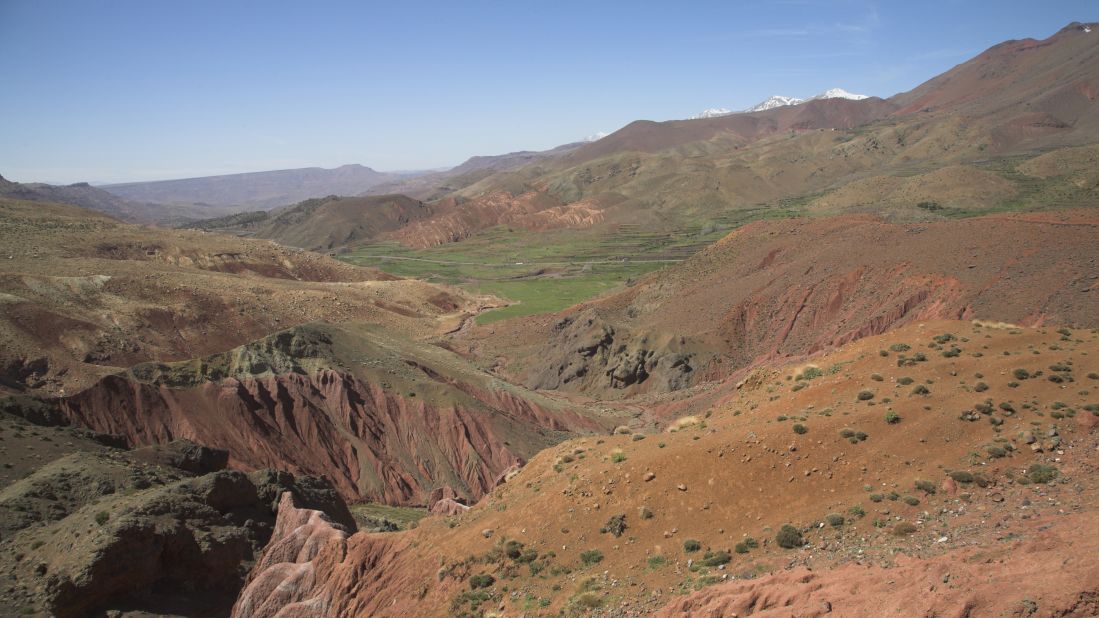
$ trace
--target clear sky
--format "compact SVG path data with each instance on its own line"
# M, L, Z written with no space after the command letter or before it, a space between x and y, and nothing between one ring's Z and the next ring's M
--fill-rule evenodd
M12 180L56 182L145 180L359 162L384 171L452 166L472 155L547 148L620 127L633 120L683 118L709 107L744 108L774 93L805 97L834 86L885 97L911 88L1003 39L1045 38L1070 22L1099 20L1099 4L1093 0L1029 2L810 0L688 2L604 1L290 2L115 0L0 0L0 174Z

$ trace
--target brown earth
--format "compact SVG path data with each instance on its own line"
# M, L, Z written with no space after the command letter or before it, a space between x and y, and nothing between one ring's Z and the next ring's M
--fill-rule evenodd
M365 197L336 197L314 200L276 211L255 227L254 237L274 240L282 245L320 251L332 251L368 240L431 216L435 208L420 201L401 195L382 195Z
M465 318L492 301L417 281L400 281L376 270L351 266L313 253L292 250L272 243L193 231L167 231L128 225L83 209L52 204L0 201L0 242L5 248L0 260L0 336L6 344L0 352L0 391L69 394L122 367L150 360L180 360L220 352L295 325L316 321L379 323L410 337L424 337L456 328Z
M1094 242L1099 220L1091 210L1064 213L992 216L955 221L914 224L891 224L871 215L761 222L745 226L681 264L653 273L625 291L554 314L510 320L464 331L458 337L486 357L507 357L506 374L534 388L562 389L602 398L671 391L702 383L728 379L741 369L787 357L800 357L916 321L932 319L996 319L1030 325L1054 323L1094 327L1099 313L1098 245Z
M1099 484L1096 479L1099 331L1023 327L975 322L920 322L845 346L808 364L758 369L731 400L700 416L675 422L667 433L635 439L628 435L572 440L539 454L516 475L462 516L424 518L416 529L392 535L358 534L252 575L255 599L285 581L286 602L302 602L323 616L462 615L648 615L662 608L666 615L821 615L827 606L834 615L905 615L912 606L947 615L1088 616L1099 597L1099 564L1093 555L1096 542L1079 537L1099 520ZM790 550L778 546L775 532L792 523L807 544ZM272 616L254 603L236 616ZM491 575L486 587L475 587L473 575ZM750 536L758 541L735 551ZM308 579L290 575L306 570Z
M408 341L371 328L317 324L286 331L219 355L171 364L149 363L104 378L86 390L56 401L65 422L122 436L132 445L159 444L183 438L229 451L231 467L246 470L274 467L300 474L323 475L330 479L346 499L430 506L429 493L440 487L474 501L492 489L501 473L568 436L609 428L616 419L589 409L506 384L440 347Z

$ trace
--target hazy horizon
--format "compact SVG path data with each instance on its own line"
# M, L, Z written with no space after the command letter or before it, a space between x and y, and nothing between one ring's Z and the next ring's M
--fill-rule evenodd
M992 10L956 0L905 6L858 1L777 0L756 5L706 2L690 8L609 3L593 7L569 2L535 7L479 3L465 5L365 6L350 2L318 5L112 3L100 5L72 2L46 4L16 0L0 4L0 60L10 95L0 102L0 175L14 181L106 184L360 163L383 172L453 167L471 156L546 149L619 128L634 120L684 118L710 107L741 109L775 94L805 97L833 87L884 98L910 89L1004 39L1048 37L1072 21L1093 21L1095 5L1077 0L1043 7L1021 2L1000 3Z

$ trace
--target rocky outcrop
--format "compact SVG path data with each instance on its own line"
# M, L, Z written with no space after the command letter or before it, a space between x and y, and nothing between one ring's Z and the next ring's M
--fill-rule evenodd
M226 450L214 449L185 440L177 440L164 445L154 445L134 450L130 455L133 459L158 465L173 467L194 474L206 474L224 469L228 465L229 454Z
M0 521L3 538L0 548L0 572L11 585L7 593L21 599L29 609L39 609L61 618L84 616L114 608L180 615L223 613L231 605L256 554L270 539L281 495L299 504L322 510L343 530L354 531L354 519L336 491L322 480L266 470L247 475L241 472L224 470L190 478L188 471L166 465L174 460L193 468L195 458L167 456L150 463L148 453L105 452L76 452L51 463L0 491ZM172 443L163 450L185 455L203 454L203 446Z
M328 518L321 511L302 508L295 503L292 495L288 491L280 497L279 514L272 538L254 569L248 583L241 593L233 608L232 617L257 618L261 616L315 616L317 608L330 604L315 596L311 588L315 582L315 562L323 552L325 560L337 556L342 558L346 553L348 531Z
M398 603L397 596L385 591L409 591L410 574L419 580L422 575L417 568L411 568L404 556L408 549L408 540L401 535L360 533L352 535L318 511L300 507L289 495L284 495L280 503L278 520L271 540L249 577L232 610L232 618L334 618L348 616L399 615L404 610L405 602Z
M574 390L611 389L619 390L641 385L659 391L675 390L687 386L693 378L692 352L686 351L681 339L657 341L644 336L633 336L626 329L610 325L592 308L575 315L567 315L554 324L552 338L539 361L539 370L529 378L531 386L540 389L554 389L565 388Z
M468 511L470 507L453 499L443 499L433 503L429 509L429 513L433 515L438 515L449 516L460 515Z
M109 376L87 390L56 402L66 419L76 425L125 436L131 445L152 445L183 438L229 452L229 467L241 469L278 468L330 478L346 499L430 506L429 493L443 485L472 502L493 488L500 473L573 432L594 430L601 426L574 409L568 409L525 389L515 388L465 364L450 352L401 340L361 336L327 326L284 332L223 354L185 363L140 365L127 374ZM352 371L346 367L353 362L366 370ZM354 354L356 361L345 360L341 354ZM397 354L392 346L407 346Z

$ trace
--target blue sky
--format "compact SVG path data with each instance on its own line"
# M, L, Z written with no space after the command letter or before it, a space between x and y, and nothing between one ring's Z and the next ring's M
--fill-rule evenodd
M0 0L0 174L12 180L58 182L144 180L358 162L383 170L435 168L457 164L471 155L553 147L642 118L658 120L686 117L708 107L744 108L772 94L807 96L834 86L885 97L906 90L1005 39L1048 36L1070 22L1099 20L1099 6L1093 0L1053 2L895 2L784 0L765 2L568 2L396 2L94 1Z

